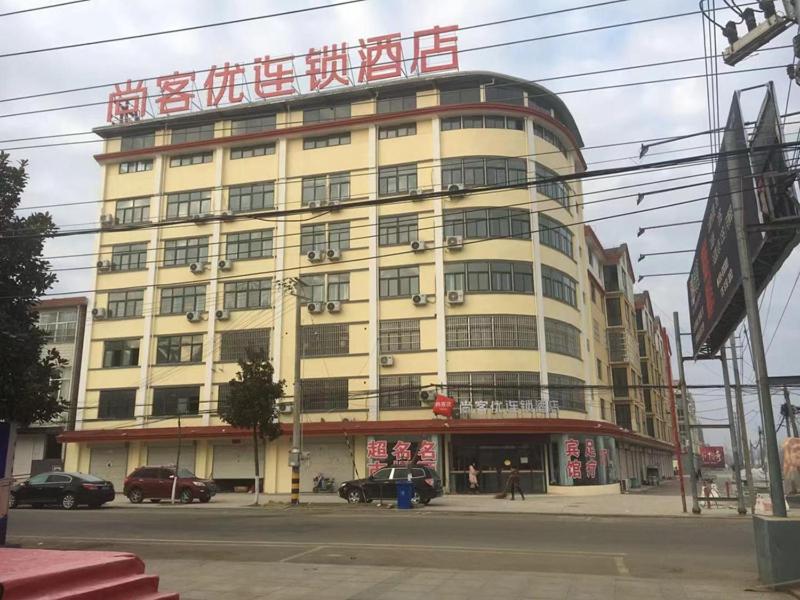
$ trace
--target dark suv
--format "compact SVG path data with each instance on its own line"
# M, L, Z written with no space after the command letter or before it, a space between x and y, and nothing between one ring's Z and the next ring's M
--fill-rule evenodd
M148 499L152 502L159 502L163 499L170 499L172 495L173 481L175 477L176 470L174 466L144 466L136 469L125 479L123 492L132 503L141 503L144 499ZM183 503L191 503L195 498L204 503L208 502L216 493L216 486L212 480L198 478L194 473L184 468L179 468L177 472L176 497Z
M387 467L379 470L367 478L344 482L340 486L338 492L341 497L351 503L368 502L377 499L395 500L397 496L396 481L407 481L410 472L412 482L414 486L414 493L411 500L414 505L427 504L434 498L443 495L441 478L435 470L421 465L411 465L402 467Z

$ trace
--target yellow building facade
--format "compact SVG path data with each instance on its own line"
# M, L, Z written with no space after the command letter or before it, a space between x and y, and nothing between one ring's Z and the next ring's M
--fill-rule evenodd
M562 178L584 171L579 129L562 101L544 88L504 75L474 72L398 81L99 128L105 147L95 158L101 166L102 200L97 270L86 335L76 431L62 436L68 444L66 467L105 476L119 485L127 472L142 464L174 464L181 444L181 464L229 489L253 480L253 450L248 434L222 422L216 410L247 349L268 355L278 376L292 389L296 351L301 353L302 490L308 491L317 472L341 482L394 462L421 461L440 469L450 492L464 489L468 464L479 464L484 490L500 489L511 466L520 467L526 489L541 493L617 484L619 443L646 448L662 475L671 475L670 445L641 429L616 425L608 370L609 352L592 332L596 309L592 300L580 181ZM294 398L280 404L285 434L262 449L266 492L289 492L288 451ZM457 419L436 418L419 392L430 389L457 400ZM285 284L296 278L301 282L292 293ZM294 314L301 303L299 328Z

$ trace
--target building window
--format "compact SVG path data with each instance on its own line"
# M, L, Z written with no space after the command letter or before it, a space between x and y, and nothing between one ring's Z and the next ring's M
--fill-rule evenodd
M45 338L48 343L72 343L75 341L78 317L78 312L77 308L70 308L59 310L47 310L39 313L38 328L44 332Z
M626 398L629 396L628 377L627 368L623 367L614 367L612 370L612 383L614 396L620 398Z
M600 359L596 359L596 361L597 377L599 381L603 381L603 371L604 371L602 363Z
M203 153L185 154L187 155L174 156L170 158L170 167L179 167L210 163L213 161L213 152L201 152Z
M301 226L301 242L300 253L306 253L311 250L320 250L324 248L333 248L341 250L350 248L350 223L346 221L326 224L305 225Z
M128 151L149 148L155 146L155 132L151 131L151 132L133 135L122 136L121 141L121 151Z
M326 201L344 201L350 198L350 172L344 172L335 174L306 177L302 178L302 193L301 202L302 206L307 206L311 202L322 203Z
M379 325L380 353L387 353L407 351L415 351L420 349L420 321L416 319L381 320Z
M623 326L620 299L621 298L615 297L606 299L606 307L607 323L609 327Z
M584 381L580 379L564 375L550 373L548 376L549 398L551 403L557 403L559 409L566 410L585 412Z
M475 372L447 373L447 391L448 395L463 403L475 408L490 408L491 402L522 402L531 403L529 410L533 410L540 399L540 378L538 372Z
M145 160L138 160L119 163L119 173L123 174L150 171L153 169L153 159L147 159Z
M323 378L319 379L307 379L301 380L302 408L303 412L313 412L343 410L348 410L349 382L348 378Z
M446 117L441 119L441 130L446 131L463 129L480 128L507 129L516 130L524 130L524 120L520 118L495 115L468 115L464 116Z
M526 159L511 158L468 157L470 158L448 159L442 161L442 188L446 189L453 184L461 185L467 188L486 185L509 185L526 184L527 178Z
M180 218L210 213L211 197L211 192L208 190L197 191L173 193L167 195L167 211L166 216L168 219L173 218Z
M416 135L417 131L416 122L396 125L378 127L378 139L390 139L409 136Z
M299 277L301 285L300 292L300 301L304 304L311 302L325 302L325 275L303 275Z
M324 356L336 356L349 354L349 324L330 324L324 325L305 326L301 327L301 344L302 356L306 358Z
M306 150L324 148L351 144L351 136L350 132L342 132L344 133L329 134L329 135L306 138L303 139L303 149Z
M147 269L147 243L138 243L134 244L126 244L114 245L112 248L112 269L116 271L127 271L143 269Z
M559 136L549 129L541 125L534 123L533 127L535 136L545 141L554 146L562 153L565 158L568 156L568 150L565 144L561 140ZM550 112L549 110L545 110L545 112Z
M384 410L414 408L421 408L421 403L419 397L419 392L421 388L421 379L420 375L401 375L399 376L381 376L379 384L380 409Z
M524 93L522 88L501 83L502 84L490 84L485 86L485 94L486 102L493 102L521 106L525 105Z
M540 229L539 234L541 244L554 249L572 258L573 258L573 234L568 227L557 221L545 215L540 215L539 220ZM592 288L592 293L594 296L594 288Z
M260 328L258 329L252 329L222 332L220 338L220 362L237 362L248 359L248 354L255 358L255 356L265 361L269 356L270 328Z
M121 200L116 202L115 219L117 224L130 224L143 223L149 221L149 214L150 198L135 198L137 199Z
M103 368L122 367L131 367L138 366L139 362L140 339L126 339L122 340L108 340L104 342L103 363Z
M419 293L419 267L415 266L413 267L385 268L380 270L379 281L380 297L385 298L408 297Z
M217 387L217 414L220 414L228 406L230 402L230 396L231 390L229 382L224 384L219 384Z
M230 210L234 212L244 212L248 211L270 209L274 208L274 182L261 182L261 183L233 186L229 189L228 202Z
M111 390L101 390L99 395L97 419L115 419L119 420L133 418L134 414L136 395L137 389L115 389Z
M232 148L230 149L230 159L235 160L263 156L275 154L275 143L264 144Z
M349 300L350 273L332 273L327 275L327 301L345 301Z
M271 306L272 279L256 279L252 280L231 282L224 284L224 308L229 309L244 309L267 308Z
M417 189L417 166L415 162L411 164L401 165L390 167L383 167L379 169L379 196L385 196L408 193L413 190Z
M226 235L226 258L235 260L257 258L263 258L272 256L273 246L273 229L266 229Z
M377 103L377 113L379 114L408 111L416 109L417 105L417 98L415 93L404 95L378 98Z
M206 289L206 285L198 285L194 286L186 286L162 288L161 293L160 314L164 315L171 314L184 314L190 311L195 311L199 312L205 310Z
M188 238L165 240L164 245L164 266L169 266L186 265L197 262L204 263L208 262L208 237L197 237L195 238Z
M446 346L448 350L484 348L505 348L538 349L536 317L521 315L470 315L468 316L446 316Z
M524 262L494 261L476 261L461 263L445 263L445 288L447 292L457 290L468 292L495 292L534 293L532 264Z
M110 318L127 318L141 316L143 307L143 299L144 289L131 290L108 293L108 301L107 312Z
M332 106L304 109L303 114L303 124L305 125L334 120L345 119L350 118L351 114L351 105L347 103Z
M546 265L542 265L542 290L543 296L549 298L560 301L569 305L577 308L577 282L572 277L561 271Z
M445 211L444 218L444 236L461 236L466 239L507 238L530 240L530 212L522 209L493 208L491 209L473 209Z
M187 387L154 388L153 393L153 399L152 416L186 415L198 415L199 407L200 386L189 386Z
M568 323L551 318L545 317L545 331L546 351L570 356L581 359L580 330Z
M633 430L632 423L630 405L626 404L616 404L615 407L616 424L624 429Z
M535 163L535 167L536 189L538 193L553 200L570 212L570 203L571 189L565 183L558 181L540 182L537 180L546 179L552 179L561 177L558 173L550 169L539 163Z
M418 227L418 218L417 214L379 217L379 246L385 246L407 244L419 238Z
M183 363L201 362L203 359L203 334L196 334L193 335L161 336L157 338L157 347L156 364Z
M232 121L232 135L236 136L273 130L276 128L276 114L262 116L235 120Z
M471 103L480 103L480 87L476 85L473 87L454 89L440 89L440 104L445 105Z
M214 138L214 124L211 123L202 125L178 128L173 128L171 134L171 144L177 144L199 141L209 140Z

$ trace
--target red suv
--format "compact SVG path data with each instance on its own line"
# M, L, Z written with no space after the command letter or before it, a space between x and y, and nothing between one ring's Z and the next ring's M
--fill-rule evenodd
M152 502L159 502L163 499L171 499L173 486L176 470L174 466L144 466L136 469L125 479L123 492L132 503L141 503L144 499L148 499ZM187 469L180 467L177 471L176 497L183 503L191 503L195 498L204 503L208 502L216 493L216 486L212 480L201 479Z

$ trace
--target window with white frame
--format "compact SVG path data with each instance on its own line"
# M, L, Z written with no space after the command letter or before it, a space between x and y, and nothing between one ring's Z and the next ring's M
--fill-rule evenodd
M245 212L249 211L270 209L274 208L274 182L270 181L256 183L243 185L230 186L228 194L228 201L229 209L234 212Z
M147 269L147 242L144 243L120 244L112 246L112 256L111 261L113 270L118 271L126 271Z
M208 262L208 237L196 237L192 238L170 239L164 241L164 266L171 266L186 265L197 262L204 263Z
M268 278L263 279L258 279L241 281L227 282L224 285L224 296L223 305L225 309L246 309L269 308L271 304L272 280Z
M213 161L213 152L202 152L200 153L195 153L170 157L170 161L169 163L170 167L179 167L196 165L210 163Z
M405 214L393 216L383 216L379 218L379 246L386 246L406 244L419 238L418 225L418 214Z
M173 193L167 194L167 207L166 216L168 219L173 218L181 218L210 213L211 199L211 194L210 190L194 191Z
M135 224L147 222L149 219L150 198L134 198L136 199L117 200L115 210L115 219L117 224Z
M191 286L181 286L162 288L161 293L160 310L160 314L182 314L191 311L196 311L200 312L205 310L206 291L206 285L193 285Z
M153 159L144 159L142 160L136 160L119 163L118 169L120 174L124 174L151 171L153 168Z
M142 316L144 289L129 290L110 292L108 296L107 312L110 318L126 318Z
M226 248L225 253L227 258L236 260L271 257L273 250L273 229L259 230L227 234L226 237Z
M387 196L401 194L406 194L418 188L417 179L417 166L415 162L410 164L400 165L388 167L380 167L379 172L378 186L379 188L379 196Z
M415 266L409 267L386 268L380 269L379 280L379 289L381 298L409 297L419 293L419 267Z

